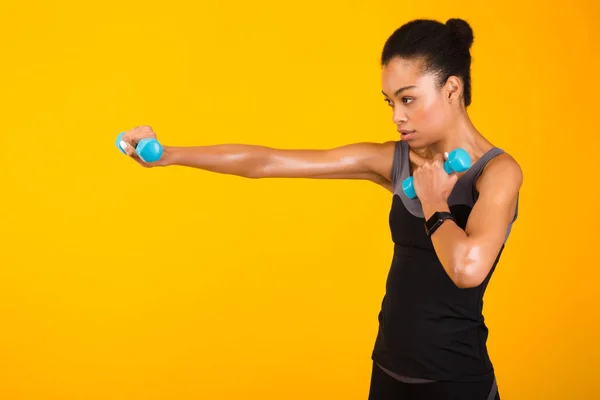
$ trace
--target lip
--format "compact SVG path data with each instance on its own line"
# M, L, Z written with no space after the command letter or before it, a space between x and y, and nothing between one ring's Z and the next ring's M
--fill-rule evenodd
M401 138L407 140L405 139L409 139L413 136L415 132L414 130L398 129L398 132L401 134Z

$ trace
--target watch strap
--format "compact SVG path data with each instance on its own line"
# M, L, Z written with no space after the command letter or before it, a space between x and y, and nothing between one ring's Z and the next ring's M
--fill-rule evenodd
M442 224L445 220L450 219L456 222L456 220L452 214L452 213L445 211L438 211L433 214L425 223L425 229L428 236L431 236Z

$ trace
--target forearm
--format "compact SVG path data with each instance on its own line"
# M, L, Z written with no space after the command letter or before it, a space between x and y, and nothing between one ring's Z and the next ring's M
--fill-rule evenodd
M161 161L161 165L166 166L182 166L200 169L213 172L241 176L251 178L258 177L258 174L269 161L270 149L264 146L241 144L217 144L219 145L196 146L184 147L166 146Z
M470 268L474 260L470 260L470 253L468 236L465 231L461 228L452 220L445 220L431 236L432 242L437 255L443 267L448 275L458 287L465 287L470 280ZM449 211L448 203L443 202L422 204L425 220L429 219L435 211Z

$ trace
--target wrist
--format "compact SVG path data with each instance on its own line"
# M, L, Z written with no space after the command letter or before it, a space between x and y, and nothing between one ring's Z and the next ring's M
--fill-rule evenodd
M447 201L439 199L438 200L422 202L422 207L424 215L425 220L429 219L435 212L450 212L450 210Z
M172 166L177 164L178 160L177 161L178 154L177 150L175 147L169 146L163 146L163 153L160 159L157 163L160 166Z

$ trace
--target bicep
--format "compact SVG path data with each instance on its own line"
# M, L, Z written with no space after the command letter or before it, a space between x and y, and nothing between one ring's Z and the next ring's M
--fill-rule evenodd
M333 148L320 150L316 149L271 149L267 160L258 172L259 177L313 178L322 179L366 179L378 182L389 181L393 155L393 142L379 143L373 143L361 142Z
M468 274L478 281L484 280L496 259L499 252L504 243L508 229L514 218L516 210L518 194L522 183L522 173L517 163L506 158L492 167L482 176L479 191L479 197L470 214L465 230L467 237L467 253L465 263L475 269Z
M468 220L465 231L472 244L476 245L486 252L494 256L499 250L504 241L509 225L513 219L516 207L516 193L514 198L510 198L492 194L482 194L473 208Z

